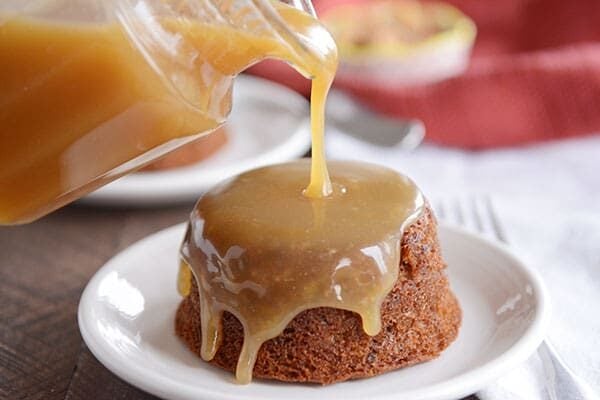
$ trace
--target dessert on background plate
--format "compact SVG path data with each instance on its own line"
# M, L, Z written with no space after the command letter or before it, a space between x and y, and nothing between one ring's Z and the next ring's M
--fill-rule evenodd
M305 98L284 86L267 80L243 74L237 77L233 94L233 110L225 126L227 139L225 144L202 161L176 168L160 170L154 170L150 173L137 173L128 175L97 190L80 200L81 202L102 206L122 206L135 207L162 206L170 204L195 203L199 195L224 180L248 170L270 164L285 162L305 155L310 148L310 122L308 116L308 103ZM215 132L205 137L209 139Z
M228 142L228 135L226 126L221 126L210 133L195 140L171 152L141 169L140 172L148 172L161 171L186 166L200 162L210 157L220 150Z

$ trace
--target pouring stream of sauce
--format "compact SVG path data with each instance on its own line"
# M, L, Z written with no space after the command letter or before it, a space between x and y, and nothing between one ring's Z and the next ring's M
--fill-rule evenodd
M377 166L348 162L331 162L332 180L329 175L324 153L324 119L325 101L337 67L337 50L328 32L318 22L295 10L286 8L282 15L290 27L304 38L306 45L318 50L321 56L314 59L286 59L305 75L313 79L311 101L312 162L302 161L267 167L245 173L216 187L201 198L193 211L181 251L182 261L178 286L182 295L188 295L193 273L200 293L201 325L201 356L208 361L214 357L221 342L221 317L224 311L233 314L244 327L244 341L236 369L236 377L239 383L249 383L261 344L279 335L293 318L304 310L316 307L334 307L355 312L361 316L364 332L374 336L381 330L380 305L397 280L401 239L405 228L419 216L423 207L423 199L417 187L408 179L393 171Z

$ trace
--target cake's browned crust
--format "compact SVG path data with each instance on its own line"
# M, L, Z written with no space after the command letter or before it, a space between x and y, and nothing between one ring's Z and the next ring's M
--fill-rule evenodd
M311 382L326 384L352 379L367 377L435 358L456 338L461 321L461 310L455 297L450 291L437 237L437 224L431 211L428 207L421 217L407 229L402 240L402 256L398 281L382 305L382 331L373 338L364 333L359 315L348 311L330 308L316 308L305 311L296 316L281 335L264 343L259 352L253 373L254 378L266 378L284 381ZM201 345L198 290L194 283L191 294L182 301L177 311L175 324L177 333L194 353L199 355ZM234 372L243 341L243 327L232 314L224 313L222 341L214 359L210 363Z
M201 137L175 150L141 169L141 171L149 172L154 171L164 170L181 167L199 162L206 159L212 155L225 145L228 139L225 127L221 126L209 134Z

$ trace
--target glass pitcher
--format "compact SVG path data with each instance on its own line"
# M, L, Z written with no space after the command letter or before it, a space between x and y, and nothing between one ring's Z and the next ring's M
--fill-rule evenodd
M23 223L33 220L83 195L220 126L230 113L232 84L234 76L250 65L266 57L286 60L307 76L327 56L327 47L336 46L326 31L316 20L309 0L287 0L292 7L267 0L3 0L0 6L0 224Z

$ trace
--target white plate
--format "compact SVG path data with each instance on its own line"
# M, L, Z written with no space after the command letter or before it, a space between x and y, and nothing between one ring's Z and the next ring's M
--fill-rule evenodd
M287 161L304 155L310 147L310 123L308 117L308 103L305 98L285 87L263 79L242 75L236 78L233 94L233 109L227 124L228 134L228 141L223 148L207 159L194 165L165 171L137 173L126 176L90 194L80 201L91 204L140 206L150 206L172 203L195 201L202 192L219 182L244 171L266 165Z
M444 255L449 265L448 271L452 287L463 309L463 323L457 340L438 358L432 361L372 378L352 381L326 386L278 383L259 379L245 386L234 383L232 375L203 362L188 350L174 334L174 314L180 299L176 291L177 251L184 232L184 225L178 225L150 236L133 245L112 259L95 274L83 293L78 312L80 331L89 348L103 364L121 378L142 389L166 399L181 400L304 400L319 397L330 400L368 399L372 400L395 399L454 399L470 394L526 359L542 341L547 319L546 295L538 276L502 247L456 228L440 227L440 236Z

